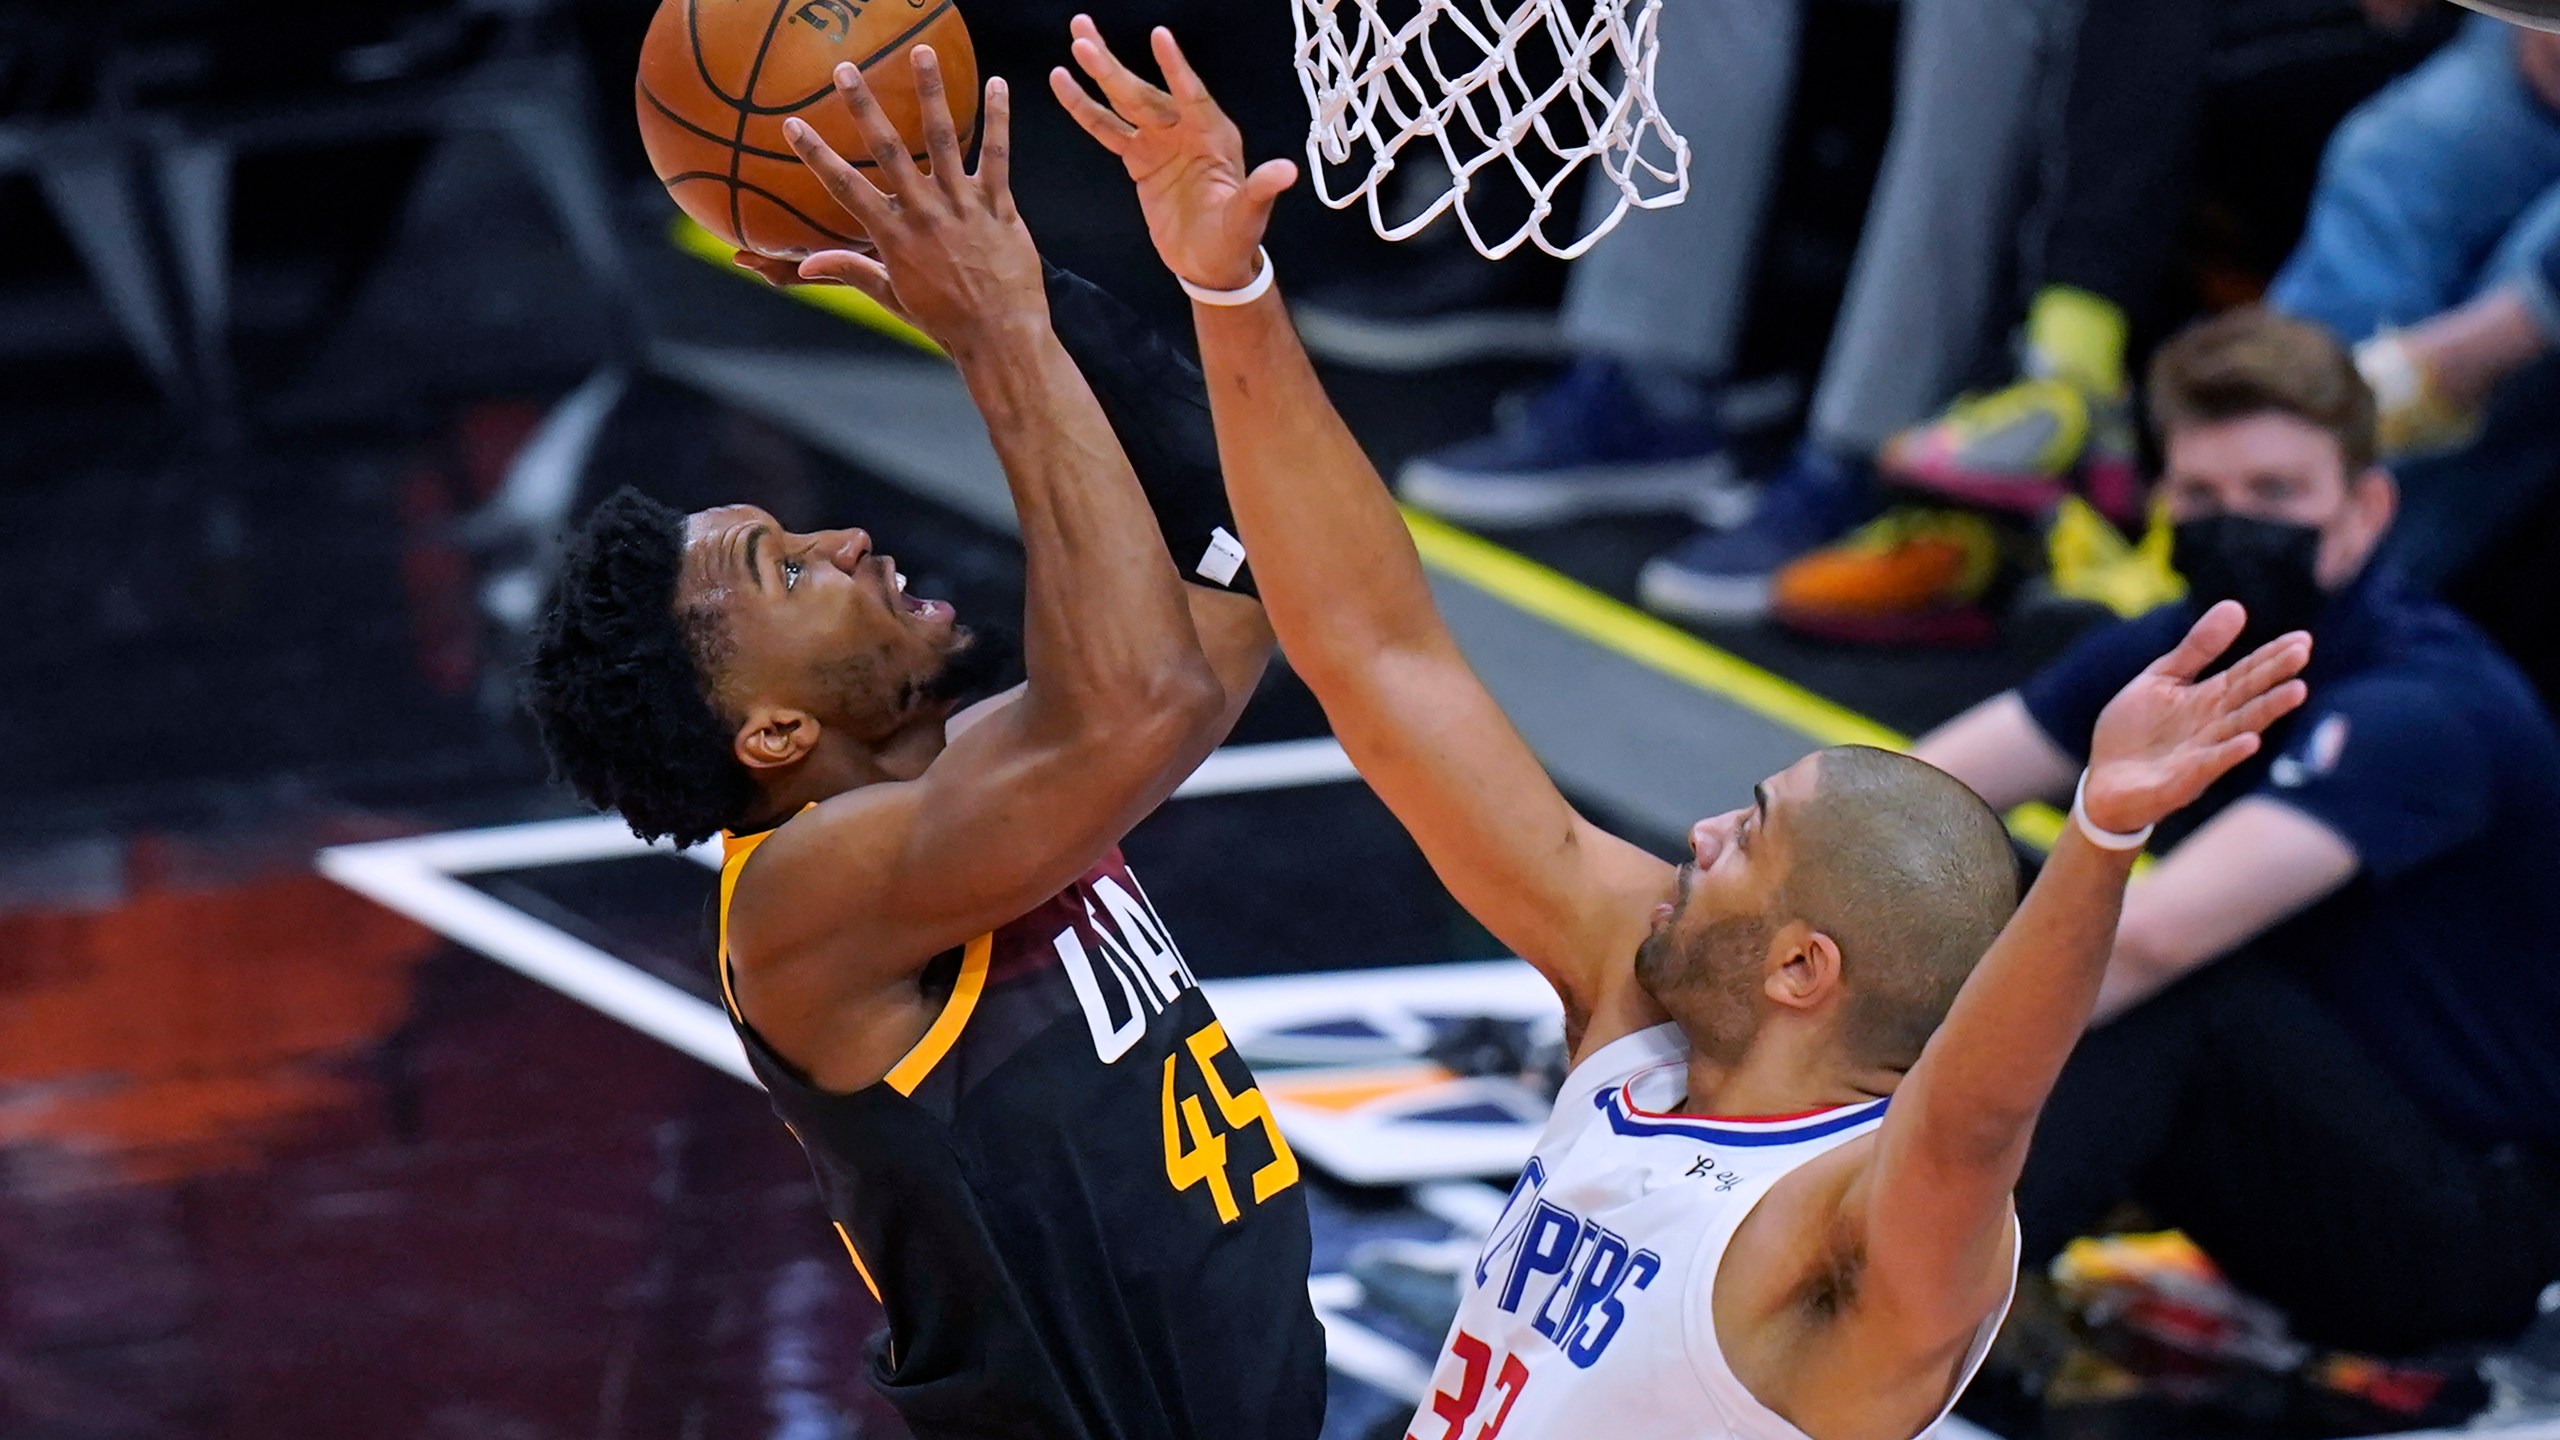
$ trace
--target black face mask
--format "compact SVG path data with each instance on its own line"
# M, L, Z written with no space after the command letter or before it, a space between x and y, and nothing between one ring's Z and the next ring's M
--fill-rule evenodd
M2173 527L2172 565L2189 583L2190 595L2200 610L2227 598L2242 603L2249 616L2242 635L2214 668L2220 669L2286 632L2312 629L2330 600L2314 576L2321 535L2318 528L2226 514L2186 522Z

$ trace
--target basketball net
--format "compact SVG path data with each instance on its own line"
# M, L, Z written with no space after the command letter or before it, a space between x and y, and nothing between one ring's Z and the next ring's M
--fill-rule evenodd
M1414 7L1418 0L1292 0L1297 40L1296 67L1312 115L1307 152L1318 195L1334 209L1364 201L1375 229L1387 240L1406 239L1452 208L1477 251L1498 259L1527 241L1560 258L1577 257L1620 222L1630 208L1660 208L1679 203L1688 191L1688 146L1663 117L1653 96L1659 0L1611 0L1420 0L1408 19L1390 20L1381 6ZM1381 194L1408 148L1427 141L1451 177L1444 192L1407 219L1390 220ZM1529 199L1528 216L1506 234L1489 237L1468 203L1474 192L1481 210L1499 185L1478 194L1479 176L1499 181L1505 165ZM1581 214L1557 218L1556 194L1575 172L1596 168L1588 183L1613 185L1617 201L1587 233L1571 234Z

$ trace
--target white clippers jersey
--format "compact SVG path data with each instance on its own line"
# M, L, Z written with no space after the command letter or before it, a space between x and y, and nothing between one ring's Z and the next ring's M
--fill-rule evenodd
M1878 1126L1889 1102L1880 1100L1780 1119L1729 1121L1661 1113L1684 1093L1686 1046L1676 1026L1664 1025L1619 1039L1588 1056L1566 1080L1549 1123L1480 1255L1427 1395L1406 1434L1415 1440L1805 1440L1800 1431L1755 1399L1729 1369L1715 1333L1711 1302L1717 1268L1733 1235L1761 1197L1797 1166ZM1954 1388L1969 1383L2006 1310L2006 1301L1983 1323Z

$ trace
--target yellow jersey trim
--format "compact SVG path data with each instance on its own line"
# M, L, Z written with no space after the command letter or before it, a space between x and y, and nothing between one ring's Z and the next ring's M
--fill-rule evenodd
M889 1071L885 1082L902 1095L910 1095L954 1045L971 1016L983 992L991 962L993 934L989 932L969 942L950 998L924 1037Z
M969 941L951 996L926 1033L887 1074L885 1081L900 1094L909 1096L956 1043L982 995L991 963L993 932ZM725 1008L738 1024L746 1023L734 996L728 932L729 913L740 874L753 853L775 831L767 831L745 836L725 835L719 890L717 971Z
M859 1253L850 1234L841 1222L836 1222L834 1226L842 1241L860 1278L876 1302L884 1303L879 1287Z
M723 834L723 858L719 882L719 901L716 968L725 1007L734 1020L743 1023L743 1016L735 1000L731 977L729 938L729 914L737 882L745 864L755 851L775 831L765 831L743 836Z

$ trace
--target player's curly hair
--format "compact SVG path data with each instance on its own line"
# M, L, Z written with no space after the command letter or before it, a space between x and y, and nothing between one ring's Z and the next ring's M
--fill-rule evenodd
M732 751L732 727L710 694L725 637L710 611L679 611L676 600L686 522L680 512L625 487L599 505L572 537L538 628L526 686L527 700L554 772L591 805L619 812L638 837L696 844L743 819L758 798L753 777Z

